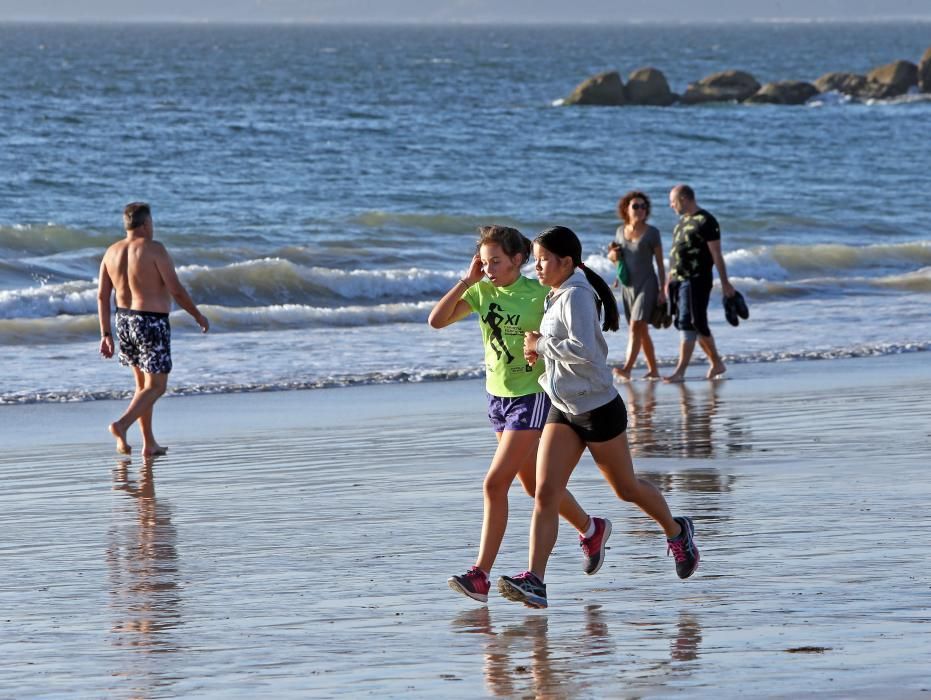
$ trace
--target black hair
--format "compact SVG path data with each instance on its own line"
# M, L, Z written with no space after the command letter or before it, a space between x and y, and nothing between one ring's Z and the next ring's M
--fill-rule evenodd
M577 235L569 228L562 226L554 226L540 233L533 241L556 256L571 258L574 266L582 269L586 278L595 291L600 301L599 305L604 311L603 331L617 331L619 327L619 313L616 300L611 289L601 276L584 266L581 259L582 251L581 243Z
M530 257L532 249L531 242L516 228L498 225L488 225L479 228L479 238L476 244L476 253L482 245L488 243L499 244L507 257L521 256L520 265L524 265Z

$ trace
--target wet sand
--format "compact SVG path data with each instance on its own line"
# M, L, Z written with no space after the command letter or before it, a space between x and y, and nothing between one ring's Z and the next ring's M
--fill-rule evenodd
M694 516L703 562L694 579L679 582L659 531L640 512L614 499L587 456L570 483L583 506L615 523L605 567L594 578L582 575L575 532L563 525L547 577L551 608L533 612L492 594L486 607L450 592L445 579L472 564L481 522L481 480L495 442L484 417L482 385L472 382L164 399L156 416L156 433L171 452L150 465L116 456L105 426L123 407L111 402L0 407L0 552L0 697L502 697L801 697L931 697L931 586L928 575L931 428L931 363L923 353L898 357L731 367L727 381L690 380L680 387L639 382L620 388L633 417L630 432L638 470L663 488L675 512ZM493 576L525 569L530 502L516 486L511 493L511 524Z

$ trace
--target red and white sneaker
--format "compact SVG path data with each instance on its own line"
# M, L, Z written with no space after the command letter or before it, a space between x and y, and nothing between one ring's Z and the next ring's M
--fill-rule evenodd
M586 574L593 575L599 571L604 561L605 555L606 543L612 532L612 526L610 520L594 517L595 531L590 538L579 537L583 555L583 569Z
M448 584L451 589L477 601L482 602L487 602L488 594L490 587L490 582L488 576L478 567L472 566L465 574L461 575L453 576L448 579Z

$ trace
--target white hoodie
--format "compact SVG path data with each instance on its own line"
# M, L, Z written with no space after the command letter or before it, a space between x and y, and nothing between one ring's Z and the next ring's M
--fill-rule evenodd
M617 395L611 372L607 365L608 348L602 331L597 305L598 297L581 269L577 269L560 287L548 293L537 346L537 354L545 362L545 371L538 381L558 409L575 416L590 411L613 401Z

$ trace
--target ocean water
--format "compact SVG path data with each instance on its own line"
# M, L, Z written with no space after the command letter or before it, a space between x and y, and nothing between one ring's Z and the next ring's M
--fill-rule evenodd
M170 387L176 393L224 392L481 376L482 352L477 324L467 321L437 332L424 323L432 304L462 274L473 251L476 226L494 222L515 225L529 235L557 223L580 233L589 266L610 276L604 248L614 233L616 198L632 187L648 191L667 250L675 217L665 204L669 186L687 180L721 223L729 275L751 304L751 319L735 329L726 325L716 296L711 313L719 348L744 373L764 362L889 354L930 350L931 242L926 211L931 100L921 94L864 105L829 96L799 108L726 104L690 107L575 108L555 106L578 82L596 71L653 65L664 71L674 91L716 70L747 69L761 81L816 78L829 70L864 71L899 58L916 62L931 42L930 23L677 25L533 27L96 26L0 25L0 332L0 404L125 396L130 377L97 356L96 275L105 246L120 237L122 205L137 198L152 202L157 236L169 246L184 282L213 324L204 337L183 311L172 314L175 364ZM661 361L673 362L679 339L671 330L653 333ZM609 337L612 359L623 359L626 333Z

